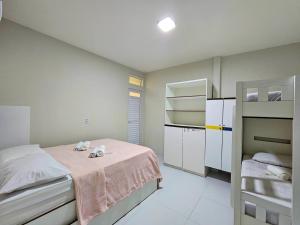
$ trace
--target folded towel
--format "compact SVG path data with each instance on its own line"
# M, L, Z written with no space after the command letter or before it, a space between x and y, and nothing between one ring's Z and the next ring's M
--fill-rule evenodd
M89 157L90 158L100 157L104 156L106 147L104 145L100 145L102 146L96 147L90 152Z
M90 141L81 141L83 142L79 142L75 147L74 150L77 151L85 151L89 149L90 145Z
M288 168L271 165L268 165L267 168L268 172L269 172L274 175L280 178L280 179L288 181L292 179L292 170Z

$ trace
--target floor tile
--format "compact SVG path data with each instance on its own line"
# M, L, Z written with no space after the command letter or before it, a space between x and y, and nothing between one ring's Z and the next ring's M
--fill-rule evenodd
M161 164L161 170L163 178L161 185L162 188L154 193L150 196L127 215L116 223L116 225L190 225L232 225L233 215L233 211L230 206L230 183L226 182L227 178L223 179L223 174L215 174L205 178L198 176ZM218 212L218 216L213 216Z
M133 209L118 221L113 225L128 225L130 220L139 213L140 210L141 212L141 208L139 204L138 206Z
M199 224L191 220L187 220L185 223L185 225L199 225Z
M210 199L204 197L202 198L201 198L197 206L193 212L190 218L190 220L194 222L199 225L233 225L233 210L230 206L226 206L218 203Z
M204 197L211 199L219 203L229 206L231 205L231 184L227 182L213 178L209 177L207 177L207 188L205 192L203 194Z
M158 191L155 194L156 201L184 216L188 217L191 213L204 191L206 186L206 179L195 175L180 171L181 172L175 172L176 174L174 180L171 179L167 181L166 185L162 184L162 189Z
M160 204L156 205L155 205L149 204L151 205L142 205L143 209L129 220L126 225L184 225L186 218L180 215L174 211Z

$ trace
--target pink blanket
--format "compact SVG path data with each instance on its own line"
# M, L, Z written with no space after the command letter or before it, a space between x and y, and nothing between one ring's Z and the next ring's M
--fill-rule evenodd
M74 145L65 145L44 149L58 161L65 165L71 171L75 186L75 193L77 205L77 214L81 225L86 225L96 216L104 212L118 202L128 196L133 192L141 187L148 182L157 179L161 179L161 176L157 157L151 149L145 147L111 139L103 139L99 140L91 141L91 147L102 145L106 145L106 153L104 157L94 158L88 158L89 151L73 151Z

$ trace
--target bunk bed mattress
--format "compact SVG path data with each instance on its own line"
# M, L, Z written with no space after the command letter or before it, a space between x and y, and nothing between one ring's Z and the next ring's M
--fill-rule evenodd
M292 186L291 182L284 181L279 178L275 176L270 174L267 169L268 164L258 162L249 158L248 160L243 160L242 165L242 174L241 172L242 179L241 190L243 191L250 192L261 195L271 197L270 200L273 198L282 200L287 202L291 202L292 194Z
M23 224L40 216L52 210L73 200L74 200L74 195L73 184L71 176L67 176L63 178L46 184L5 195L1 196L0 194L0 225L12 225Z

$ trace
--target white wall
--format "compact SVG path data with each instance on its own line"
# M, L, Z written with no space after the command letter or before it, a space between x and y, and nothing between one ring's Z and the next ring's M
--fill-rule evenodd
M236 81L254 80L267 79L286 76L290 76L296 74L300 74L300 43L290 45L241 54L223 57L221 59L221 97L235 97L235 85ZM213 59L203 61L174 67L146 74L145 99L145 144L150 147L156 150L159 154L163 154L164 120L164 99L165 83L179 81L202 78L207 77L212 80L213 68Z
M31 142L40 144L44 146L51 146L70 143L85 139L94 139L104 137L109 137L127 140L127 108L128 74L139 74L139 72L69 45L18 25L4 19L0 24L0 105L23 105L31 107ZM84 118L89 118L89 125L84 125Z
M49 37L25 28L4 19L0 24L0 105L26 105L31 106L31 142L49 146L73 142L83 139L90 139L102 137L112 137L127 140L127 74L140 74L139 72L74 47ZM270 78L300 74L300 43L225 57L221 57L221 97L230 97L235 96L235 81L240 80L249 80ZM149 73L146 77L145 86L145 144L161 154L163 153L164 106L164 95L166 83L207 77L212 80L213 68L213 59L187 64ZM90 120L89 126L85 126L83 121L86 117Z
M300 74L300 43L299 43L273 48L252 52L235 55L224 57L222 57L221 74L221 93L222 97L230 97L235 96L235 85L236 81L258 80L265 79L270 79L279 77L290 76L297 74Z

